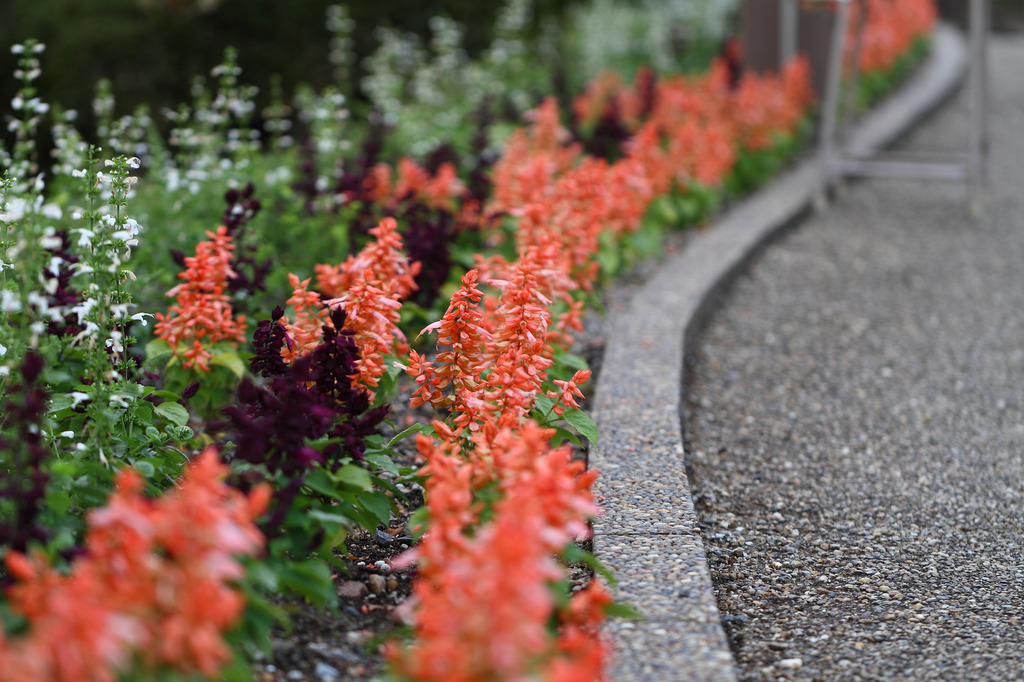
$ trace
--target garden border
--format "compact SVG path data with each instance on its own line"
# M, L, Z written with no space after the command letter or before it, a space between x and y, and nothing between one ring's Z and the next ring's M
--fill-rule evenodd
M695 235L682 252L667 259L635 295L627 310L610 316L602 372L592 414L598 426L601 439L589 456L590 465L602 471L594 490L602 497L603 515L594 521L594 552L618 576L617 598L641 610L643 621L616 620L606 627L616 653L610 676L619 682L657 682L663 680L735 680L736 673L717 607L686 472L682 418L685 363L704 318L722 291L768 241L805 215L819 193L822 174L816 154L722 216L710 228ZM961 33L945 23L936 29L931 52L923 65L901 88L863 118L852 130L849 146L854 153L867 153L887 147L952 95L963 81L967 63L966 43Z

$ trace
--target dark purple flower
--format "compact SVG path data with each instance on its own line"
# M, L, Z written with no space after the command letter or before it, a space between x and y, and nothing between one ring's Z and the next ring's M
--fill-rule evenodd
M49 481L46 465L49 455L40 427L46 412L48 395L38 382L44 366L43 358L34 352L29 352L22 361L20 383L11 387L8 400L3 407L5 433L0 433L0 450L4 453L7 467L0 479L0 500L8 513L0 518L0 547L25 551L29 543L34 541L45 542L51 534L39 519L45 504L46 487Z
M251 371L264 377L270 378L286 374L289 370L287 363L282 359L281 351L287 345L290 351L293 347L293 343L283 324L277 321L283 316L283 309L279 306L273 310L272 319L259 321L253 337L254 356L250 361L250 367Z
M260 386L248 379L240 383L237 392L238 403L223 409L236 444L230 458L262 466L279 488L274 507L263 529L274 535L297 494L296 481L301 481L314 466L327 466L334 470L351 458L360 462L365 454L365 438L376 433L389 410L387 404L370 410L366 392L353 384L359 352L351 331L344 329L345 313L340 308L331 312L332 325L324 325L322 341L310 352L288 365L281 358L281 351L288 339L284 327L277 321L284 312L276 308L272 319L261 322L254 337L257 356L252 362L252 369L269 380ZM333 441L318 450L310 443L325 438Z

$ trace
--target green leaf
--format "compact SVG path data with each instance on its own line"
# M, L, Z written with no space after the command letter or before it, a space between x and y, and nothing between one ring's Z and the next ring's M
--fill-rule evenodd
M349 512L354 520L363 528L369 530L373 529L378 525L379 521L375 515L366 510L354 492L343 492L338 495L338 499L344 503L350 506Z
M408 501L407 495L397 488L395 484L392 482L382 478L374 476L373 479L375 486L382 488L392 493L397 498Z
M328 498L332 498L338 496L338 486L327 474L323 469L318 468L311 471L304 480L304 484L316 492Z
M584 370L589 369L589 365L585 359L577 355L558 349L557 349L554 356L554 360L558 363L566 366L572 369L579 370Z
M596 259L600 267L601 272L608 275L613 275L618 272L621 260L617 249L607 248L602 248L596 255Z
M299 562L290 562L279 569L278 574L279 580L282 587L292 591L318 607L323 607L334 603L336 596L331 579L331 570L327 563L317 558Z
M154 465L150 462L145 460L139 460L134 463L133 467L146 478L152 478L156 472Z
M189 426L169 425L165 428L165 432L174 440L178 442L189 440L194 436L194 432Z
M335 479L363 490L368 490L372 488L372 482L369 472L365 469L352 463L341 468L333 475Z
M377 521L386 526L390 523L390 500L385 493L378 491L370 491L357 493L358 504L375 517Z
M567 409L563 415L563 419L596 446L598 435L597 427L593 420L585 413L577 409Z
M240 379L244 378L247 372L246 364L237 353L227 352L214 355L211 360L212 364L226 367Z
M392 459L392 458L385 454L381 453L367 453L364 460L374 465L397 476L399 475L399 469Z
M271 592L278 590L278 576L271 567L261 561L253 561L246 566L246 578L251 584Z
M562 439L570 441L578 447L583 448L582 444L576 434L564 428L556 426L556 435ZM556 446L560 443L554 443Z
M61 394L52 395L49 406L49 412L52 414L64 409L70 408L73 404L73 399L67 395Z
M416 434L433 435L433 429L425 425L416 423L405 429L396 435L388 442L387 447L391 448L397 443L412 435Z
M319 510L312 510L306 513L308 517L323 523L339 524L345 526L352 524L352 519L349 518L340 514L326 512Z
M535 399L535 408L542 416L549 415L551 412L556 400L543 395L538 395Z
M156 413L178 426L186 426L189 420L189 414L185 407L175 402L165 402L155 407Z
M640 611L629 605L619 601L615 601L605 606L604 611L607 616L614 618L622 618L632 620L644 620L644 616Z
M565 561L570 564L577 564L582 563L587 565L596 573L606 580L610 586L614 588L617 584L617 579L612 571L606 566L591 552L580 547L574 543L569 543L563 551L562 556Z
M46 494L46 508L55 515L62 516L66 514L70 508L71 502L71 496L63 491L52 491Z
M145 351L146 357L150 359L157 357L161 355L170 354L173 352L169 343L162 339L154 339L146 344Z
M423 534L428 530L429 512L428 508L424 506L419 508L410 515L407 521L407 529L414 539L414 541L418 541Z

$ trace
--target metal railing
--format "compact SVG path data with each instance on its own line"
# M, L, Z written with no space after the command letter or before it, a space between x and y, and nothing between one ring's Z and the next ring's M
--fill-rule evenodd
M970 106L969 133L965 152L958 154L938 154L927 157L900 157L891 153L868 156L855 154L845 147L846 125L856 112L860 52L868 7L866 0L827 0L837 6L837 15L832 34L822 115L819 151L822 169L822 201L828 189L836 179L847 176L931 179L969 182L973 207L979 208L988 182L989 126L989 90L987 60L989 27L991 12L990 0L970 0L968 94ZM850 24L851 4L859 1L858 23L855 28L849 76L845 81L846 95L843 99L845 41ZM787 37L796 33L791 27L784 33ZM796 0L783 0L786 5L793 5Z

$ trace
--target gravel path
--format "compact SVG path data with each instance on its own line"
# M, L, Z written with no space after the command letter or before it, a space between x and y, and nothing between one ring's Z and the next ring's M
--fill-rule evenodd
M983 219L971 218L961 185L876 181L853 184L823 215L810 220L772 246L736 283L705 327L686 395L690 477L723 618L744 679L887 679L1013 680L1024 676L1024 210L1024 37L993 40L993 196ZM966 138L966 108L958 101L915 133L910 148L947 149Z

